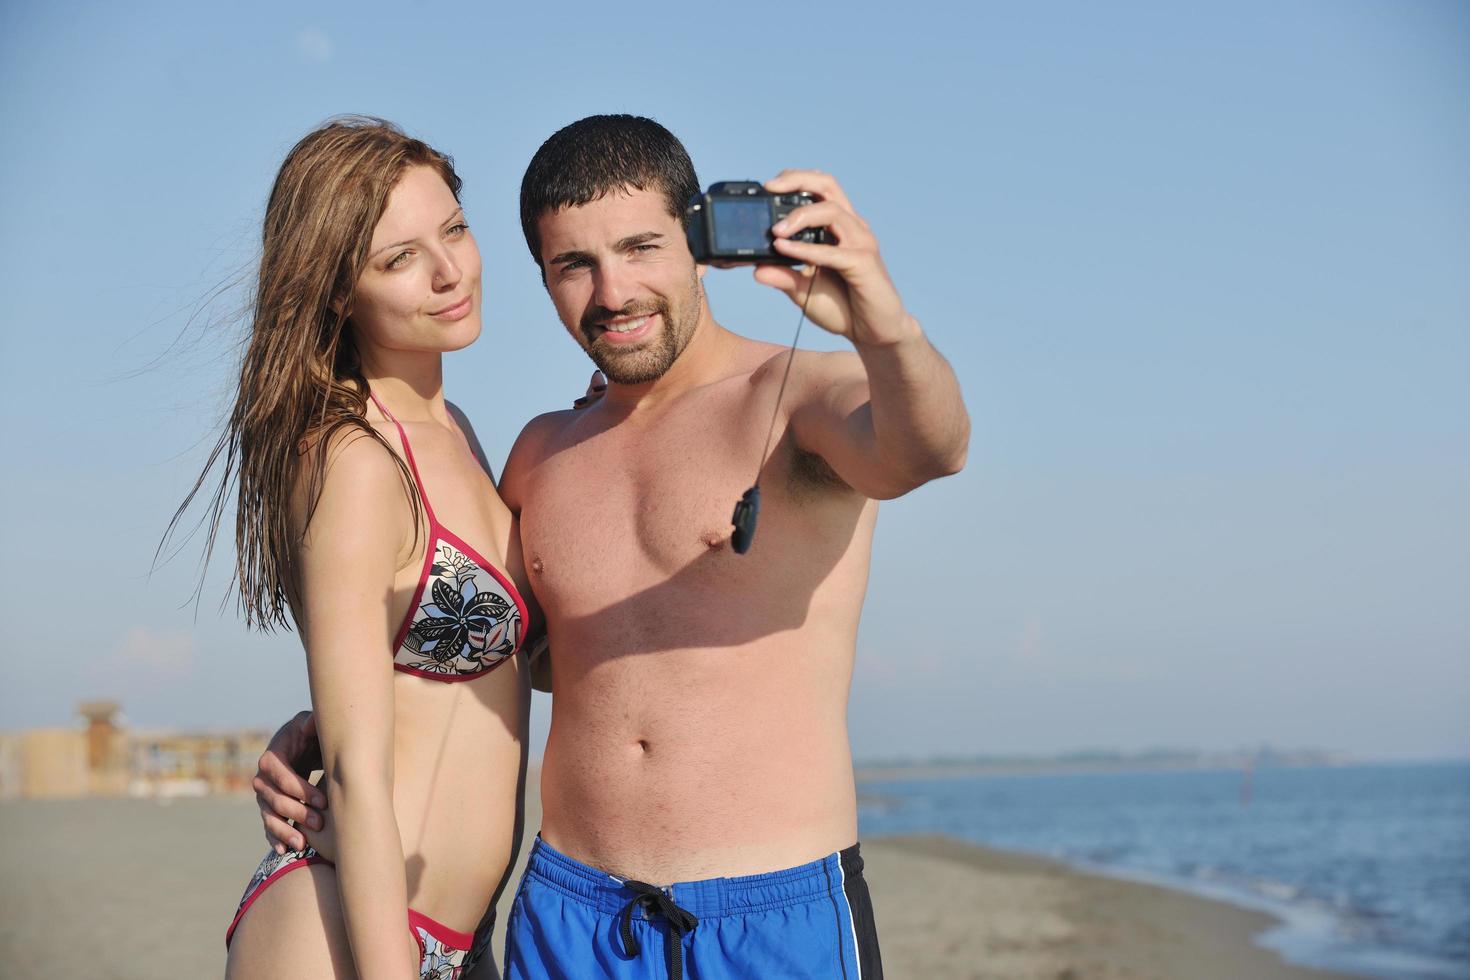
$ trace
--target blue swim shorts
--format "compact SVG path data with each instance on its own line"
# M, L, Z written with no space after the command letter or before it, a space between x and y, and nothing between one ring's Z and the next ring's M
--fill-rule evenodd
M684 980L750 980L764 977L785 980L881 980L882 972L872 908L857 844L800 867L763 874L680 883L661 887L613 876L560 853L537 837L508 918L504 980Z

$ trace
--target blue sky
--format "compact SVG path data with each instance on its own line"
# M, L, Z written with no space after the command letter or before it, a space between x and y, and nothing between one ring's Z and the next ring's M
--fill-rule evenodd
M883 508L851 705L857 756L1043 752L1079 747L1314 745L1378 756L1470 755L1470 37L1470 7L1460 3L1023 4L563 5L553 11L413 3L0 5L0 245L0 385L6 478L0 482L0 728L67 723L78 697L119 696L136 725L273 724L308 700L295 637L248 635L226 604L230 554L217 557L194 616L195 546L149 577L157 537L197 471L227 398L241 290L204 304L214 288L251 268L265 196L283 153L317 122L343 111L385 115L455 156L487 270L486 336L447 364L448 384L498 464L524 420L580 393L588 365L558 325L518 232L514 195L529 155L555 128L593 111L654 115L685 140L703 180L760 178L795 164L834 171L873 226L904 297L959 372L976 426L968 470ZM732 270L709 277L720 321L751 336L784 341L796 319L787 301Z

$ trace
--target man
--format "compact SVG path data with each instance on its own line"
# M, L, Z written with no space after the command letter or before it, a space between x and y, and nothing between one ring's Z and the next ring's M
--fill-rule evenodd
M676 138L650 119L595 115L556 132L533 157L520 192L523 229L559 318L610 381L605 397L589 408L539 416L519 436L502 475L501 494L519 517L521 543L554 654L552 722L540 776L544 821L507 928L506 977L643 976L654 957L675 977L687 959L696 977L880 977L876 936L857 849L855 792L845 714L877 505L963 466L970 429L956 377L905 309L880 259L876 240L832 177L813 171L786 171L766 185L772 193L810 192L818 198L774 227L777 251L807 267L759 266L755 279L784 292L820 327L849 339L854 351L795 355L766 457L761 457L788 363L788 350L738 336L714 320L683 231L685 204L699 187L691 162ZM749 554L732 551L730 512L758 469L764 504ZM799 230L827 228L830 245L790 240Z

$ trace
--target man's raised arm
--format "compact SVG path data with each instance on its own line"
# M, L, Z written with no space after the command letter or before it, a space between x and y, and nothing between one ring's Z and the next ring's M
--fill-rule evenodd
M807 264L807 270L769 265L756 269L756 280L784 291L818 326L849 339L857 354L804 355L792 377L790 425L798 446L822 457L842 479L859 492L876 499L895 498L932 479L958 472L966 460L970 427L956 375L905 308L883 264L876 239L832 176L814 171L788 170L765 184L774 193L810 192L821 199L794 211L774 227L776 251ZM831 245L791 240L790 236L805 228L826 227Z

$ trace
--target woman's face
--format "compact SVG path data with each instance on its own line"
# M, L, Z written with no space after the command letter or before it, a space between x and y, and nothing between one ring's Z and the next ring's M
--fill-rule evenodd
M439 353L464 348L478 337L481 327L481 259L459 203L438 172L426 165L407 169L392 191L385 210L374 230L368 262L358 281L350 315L360 352L370 358L389 352Z

